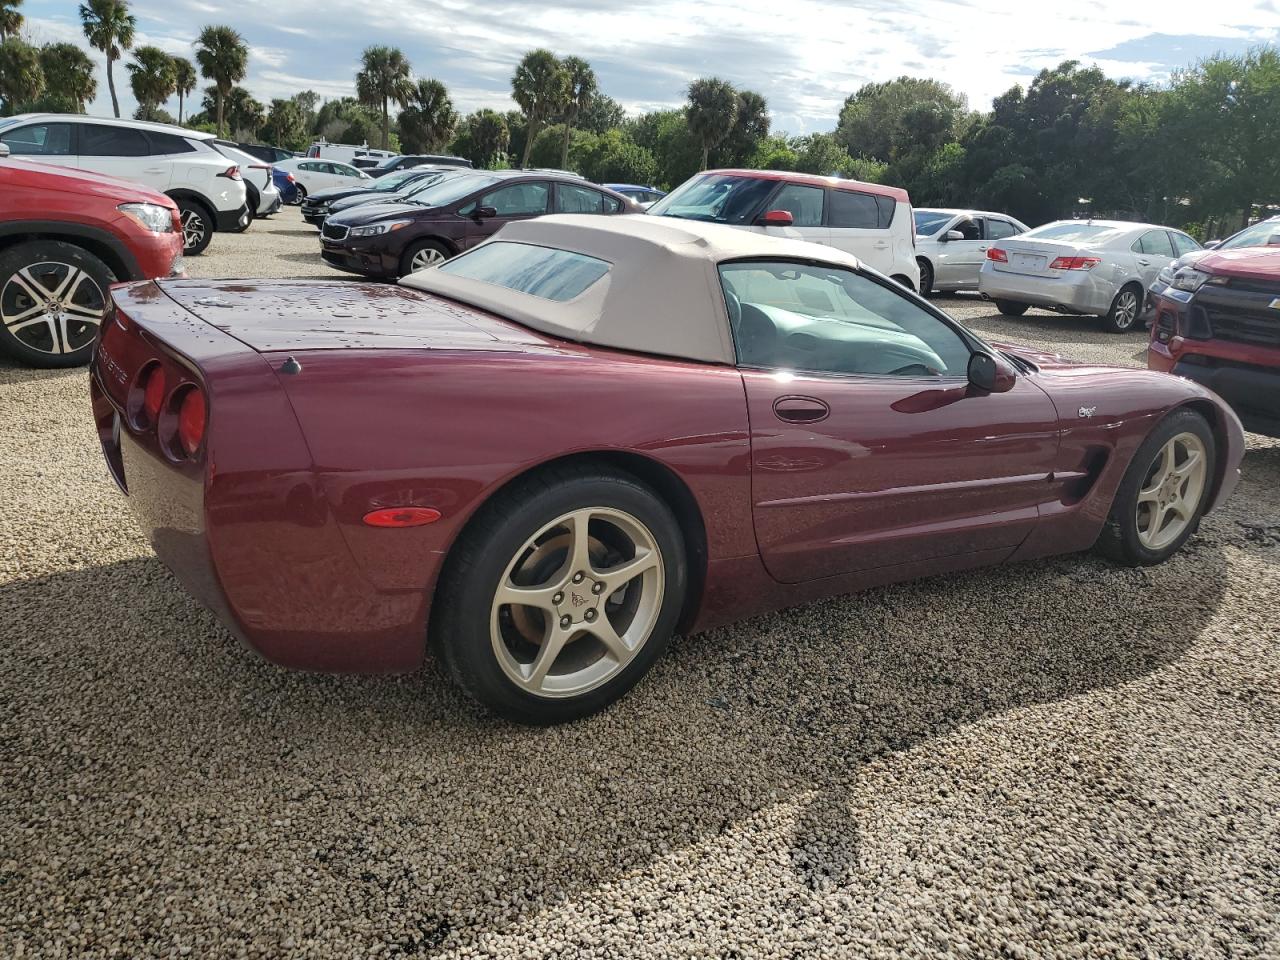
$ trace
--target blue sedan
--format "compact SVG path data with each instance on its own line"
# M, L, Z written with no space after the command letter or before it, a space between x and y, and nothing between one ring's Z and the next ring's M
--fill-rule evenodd
M273 180L280 193L282 204L294 205L300 202L297 184L292 174L273 166L272 170Z
M666 192L650 185L620 184L609 183L604 186L628 197L646 209L657 200L665 196Z

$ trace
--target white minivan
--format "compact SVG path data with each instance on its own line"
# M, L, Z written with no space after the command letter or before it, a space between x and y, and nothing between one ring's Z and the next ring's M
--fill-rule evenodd
M832 246L856 256L860 261L912 290L918 290L919 278L914 245L914 219L906 189L845 179L781 171L755 170L710 170L694 176L648 208L647 214L722 223Z

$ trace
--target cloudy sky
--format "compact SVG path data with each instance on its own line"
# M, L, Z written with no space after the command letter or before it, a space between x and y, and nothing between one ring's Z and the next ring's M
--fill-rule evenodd
M360 52L368 43L396 44L406 52L417 74L444 80L463 113L481 106L509 109L509 79L520 54L536 45L584 57L594 65L604 90L632 112L679 104L686 84L697 75L717 75L767 96L776 130L801 133L832 129L844 97L865 82L908 74L940 78L968 96L972 107L987 108L993 96L1068 57L1095 62L1112 76L1160 81L1189 61L1221 51L1231 53L1280 39L1280 0L1071 0L700 0L539 0L272 0L266 3L218 0L133 0L140 43L191 56L191 40L205 23L229 24L241 32L252 48L247 88L263 102L309 88L328 98L350 94ZM74 0L25 0L30 40L83 39ZM116 86L132 113L126 73L120 68ZM94 111L110 112L104 76Z

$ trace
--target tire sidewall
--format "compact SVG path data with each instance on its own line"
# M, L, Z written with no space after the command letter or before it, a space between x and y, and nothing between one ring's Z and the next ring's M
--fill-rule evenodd
M1123 559L1136 565L1154 565L1163 562L1179 550L1197 530L1210 495L1217 464L1217 453L1214 435L1205 418L1193 411L1183 409L1170 414L1153 429L1135 453L1118 490L1109 520L1109 534L1123 553ZM1185 432L1195 434L1204 444L1207 459L1206 482L1191 521L1177 540L1155 552L1142 544L1138 536L1136 521L1138 493L1158 453L1171 438Z
M1143 292L1133 284L1127 284L1118 291L1104 320L1104 326L1109 332L1118 333L1127 333L1133 330L1138 324L1138 319L1141 314L1143 303ZM1119 326L1117 319L1119 306L1121 299L1126 292L1133 292L1137 300L1133 318L1127 326Z
M997 299L995 302L999 313L1004 316L1013 317L1018 317L1024 315L1029 308L1029 305L1010 301Z
M199 243L189 248L185 245L185 223L181 223L184 233L184 239L183 256L197 256L203 253L210 244L215 227L216 222L210 210L199 202L184 198L177 201L181 222L186 212L190 211L199 215L203 220L206 226L203 238Z
M106 263L82 247L62 241L47 240L18 244L0 252L0 292L17 270L35 263L48 261L73 264L85 273L97 284L105 302L110 296L109 287L118 280ZM32 348L20 341L6 329L0 327L0 351L27 365L40 368L64 368L84 365L90 360L95 340L71 353L49 354Z
M510 721L542 725L577 719L599 711L632 688L665 650L682 611L688 576L683 537L674 517L661 500L637 481L612 475L583 476L539 491L526 498L503 498L500 524L463 563L445 572L446 581L437 602L446 605L434 625L440 632L432 642L458 683L479 702ZM662 553L664 576L663 604L648 640L627 666L605 684L577 697L543 698L523 691L506 677L491 646L490 621L494 591L514 556L532 534L561 515L585 507L617 508L633 516L650 530Z
M920 272L920 288L919 292L921 296L928 297L933 291L934 274L931 264L923 258L918 259L918 265Z

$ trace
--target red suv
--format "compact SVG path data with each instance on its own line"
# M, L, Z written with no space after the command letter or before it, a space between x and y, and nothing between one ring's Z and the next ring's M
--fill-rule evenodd
M1212 252L1176 272L1166 289L1154 294L1154 316L1147 360L1150 368L1182 375L1214 390L1234 408L1247 429L1280 438L1280 247L1247 247Z
M137 184L79 170L10 158L0 149L0 352L36 367L68 367L87 363L107 307L107 287L116 282L183 275L183 237L177 206L169 197Z

